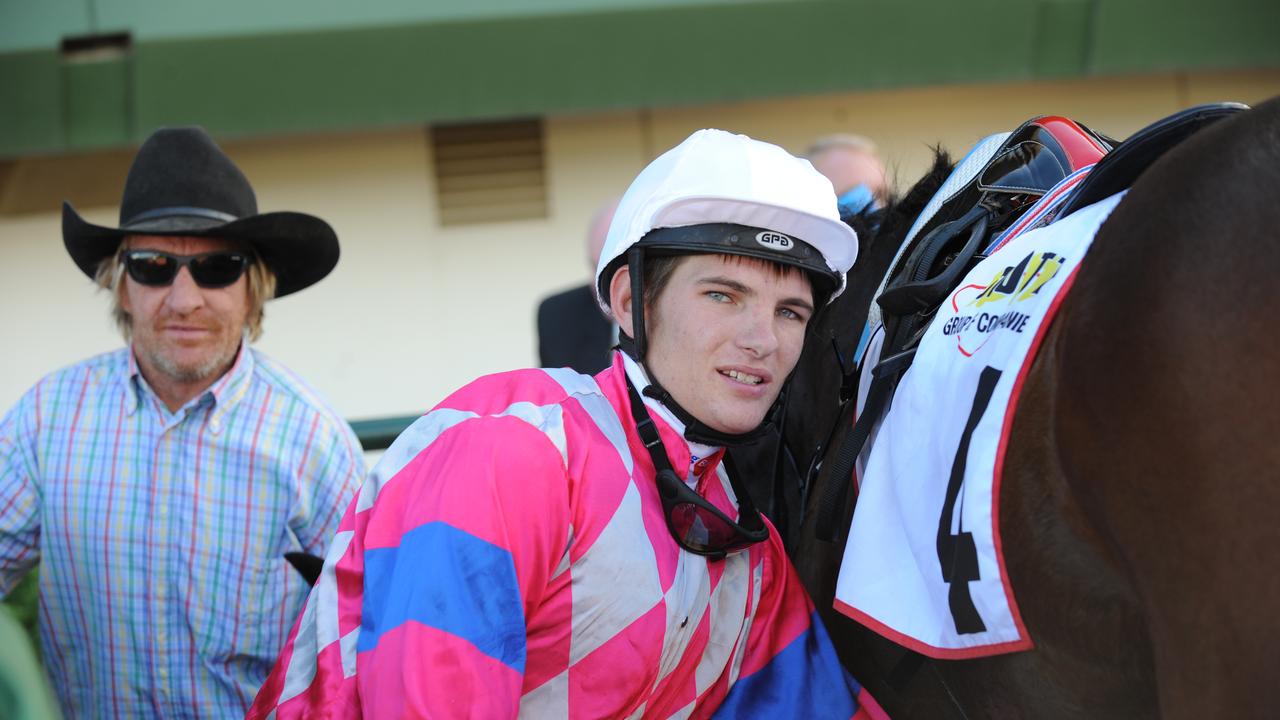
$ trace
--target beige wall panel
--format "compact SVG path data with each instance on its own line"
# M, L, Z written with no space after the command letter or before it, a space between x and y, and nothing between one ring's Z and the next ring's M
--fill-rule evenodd
M441 227L437 217L429 136L424 129L227 143L227 149L254 182L262 209L294 209L318 214L333 224L342 240L342 259L335 273L317 286L270 304L261 348L308 378L349 419L421 412L476 375L535 364L534 311L539 298L590 278L583 258L587 220L599 205L621 192L646 162L699 127L720 127L757 136L801 153L813 138L829 132L859 132L877 141L903 189L929 165L931 144L940 143L958 156L985 134L1006 129L1037 113L1066 114L1120 138L1176 108L1221 98L1256 102L1280 92L1280 72L1147 76L1047 83L917 89L551 118L545 121L548 218ZM117 210L80 187L92 169L107 184L123 181L120 157L21 160L7 177L37 178L14 199L10 181L0 213L0 307L8 329L0 360L0 410L7 410L43 373L120 345L106 314L107 298L74 268L61 245L57 202L65 186L84 202L90 221L115 225Z
M296 299L286 298L272 308L269 329L260 346L312 379L350 419L422 412L477 375L537 364L533 313L540 297L586 280L590 273L583 258L585 229L590 214L613 193L620 193L644 162L635 139L640 136L634 114L548 121L546 127L548 218L444 227L438 224L427 132L302 141L292 148L278 146L244 160L245 172L270 184L272 207L309 207L333 222L343 241L343 257L334 275ZM301 159L296 166L286 162L289 156ZM295 176L303 186L287 181Z
M594 271L586 259L586 232L591 218L602 205L622 194L635 176L651 158L647 147L640 113L631 112L602 115L584 115L558 118L547 120L548 181L551 191L551 213L562 232L552 237L531 239L550 260L546 275L533 281L543 295L588 282ZM535 307L529 307L529 322L533 324Z
M784 101L756 101L733 104L655 110L652 134L659 150L674 144L698 127L721 127L775 142L796 153L804 152L811 140L826 133L851 132L867 135L878 144L897 188L903 191L928 168L932 158L931 146L937 143L958 158L988 133L1009 129L1037 114L1059 114L1074 118L1106 134L1122 138L1155 119L1192 103L1182 99L1187 81L1184 76L1164 75L996 85L970 85L831 95ZM1219 88L1255 96L1262 81L1240 79L1230 75L1204 83L1207 95Z
M436 222L426 132L420 128L393 133L279 140L231 146L233 155L258 189L260 207L274 209L300 209L317 214L332 224L339 235L343 254L335 271L324 281L300 293L269 303L265 333L258 346L314 383L344 415L354 418L414 411L413 398L426 395L434 377L420 370L425 367L440 368L442 356L433 337L437 308L446 307L448 297L442 290L443 265L434 258L432 234Z
M1270 98L1280 96L1280 70L1271 69L1246 72L1216 73L1200 73L1187 76L1184 91L1185 95L1184 104L1189 105L1227 100L1243 102L1253 105L1260 103Z
M60 232L60 215L52 212L0 219L0 312L3 316L4 338L0 355L0 412L6 412L35 381L50 371L90 355L119 345L121 340L108 316L108 297L77 269L63 247ZM83 213L90 222L115 223L117 210L109 209Z

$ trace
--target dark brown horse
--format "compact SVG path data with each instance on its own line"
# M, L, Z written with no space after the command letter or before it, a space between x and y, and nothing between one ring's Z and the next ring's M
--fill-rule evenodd
M803 525L790 540L797 566L824 614L846 664L895 718L1137 718L1276 717L1280 682L1280 363L1280 337L1274 329L1280 310L1280 99L1200 129L1147 168L1101 229L1027 376L1013 425L999 495L1007 572L1035 649L986 659L951 661L921 659L830 610L843 539L828 543L815 539L812 525L825 488L808 488ZM840 372L828 339L833 335L848 362L876 287L913 217L941 183L944 164L891 210L865 244L847 296L823 319L794 379L786 435L802 469L836 420Z

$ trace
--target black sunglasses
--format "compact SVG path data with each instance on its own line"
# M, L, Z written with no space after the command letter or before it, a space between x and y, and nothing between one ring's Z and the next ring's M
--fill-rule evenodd
M216 251L190 255L179 255L156 250L126 250L121 255L121 261L132 279L142 285L155 287L171 285L182 267L187 267L195 283L202 288L222 288L233 284L241 277L251 260L247 253L236 251Z
M730 484L737 498L741 523L731 519L715 505L700 495L679 478L671 467L661 440L642 400L628 377L627 384L631 398L632 414L637 423L637 429L657 469L656 482L669 532L680 547L695 554L720 559L768 538L769 532L748 493L737 482L737 471L728 455L724 456Z

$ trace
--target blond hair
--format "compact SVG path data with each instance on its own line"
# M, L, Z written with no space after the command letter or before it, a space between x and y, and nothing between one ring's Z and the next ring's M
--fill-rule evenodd
M255 341L261 336L266 301L275 296L277 281L276 275L250 246L241 249L252 257L246 271L248 288L249 306L245 324L251 341ZM112 294L111 316L126 342L130 342L132 338L132 317L123 307L122 297L124 290L123 278L125 271L121 256L127 248L127 238L115 252L99 262L94 279L98 285Z

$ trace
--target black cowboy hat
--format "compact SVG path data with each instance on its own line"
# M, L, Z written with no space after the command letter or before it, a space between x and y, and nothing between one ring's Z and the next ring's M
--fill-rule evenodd
M255 194L246 177L223 152L202 127L158 129L141 146L128 173L120 209L120 228L110 228L87 223L67 202L63 203L62 231L65 246L78 267L92 279L101 260L115 254L123 237L134 235L194 236L246 241L277 275L276 297L288 295L320 281L337 265L340 247L334 230L322 219L295 211L258 214Z

